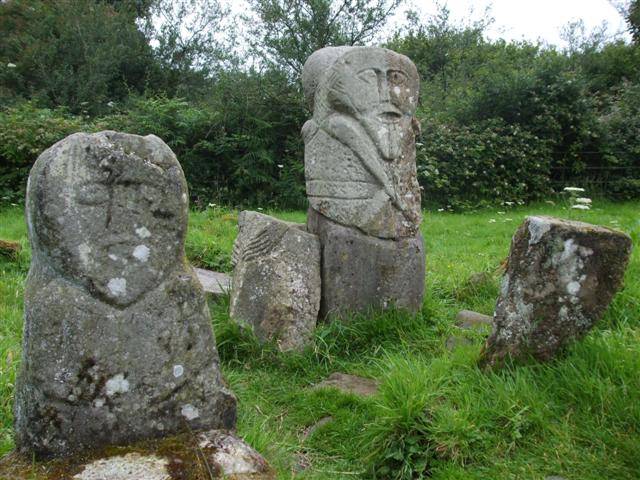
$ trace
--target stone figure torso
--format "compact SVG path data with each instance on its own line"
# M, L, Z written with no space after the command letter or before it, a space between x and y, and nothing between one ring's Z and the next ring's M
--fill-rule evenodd
M419 82L416 68L408 58L386 49L358 47L328 47L315 53L307 61L303 75L304 92L313 108L313 118L304 125L306 187L311 208L339 224L355 227L367 234L381 238L401 238L415 235L421 220L419 186L416 179L415 160L415 138L417 121L413 118L418 99Z
M27 197L27 214L33 259L25 290L25 329L23 343L23 360L16 391L16 438L19 448L42 454L63 454L87 448L166 434L188 428L231 427L235 424L235 399L222 383L208 309L201 287L183 256L188 212L186 183L181 169L171 150L158 138L103 132L94 135L74 134L41 154L30 175Z

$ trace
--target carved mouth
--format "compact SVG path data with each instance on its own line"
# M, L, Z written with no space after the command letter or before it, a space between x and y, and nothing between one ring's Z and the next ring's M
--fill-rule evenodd
M399 122L402 117L401 113L400 113L396 111L388 110L390 111L385 111L378 115L378 118L384 123L395 123Z

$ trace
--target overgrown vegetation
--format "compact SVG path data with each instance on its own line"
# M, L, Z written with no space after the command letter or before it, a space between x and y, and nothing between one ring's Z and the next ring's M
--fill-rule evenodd
M308 116L298 80L303 61L315 49L334 44L370 44L378 42L407 55L417 64L422 80L422 98L417 114L424 130L417 155L425 204L456 208L510 201L531 202L576 181L615 200L640 197L640 48L638 44L638 0L625 2L628 25L635 44L606 38L597 32L585 33L578 23L567 27L568 47L564 50L538 44L487 40L484 34L490 18L459 24L452 21L445 6L433 18L420 18L414 13L390 39L380 35L390 16L404 6L402 0L250 0L250 11L233 20L224 4L215 0L73 1L11 0L0 3L0 103L0 200L13 203L22 199L28 169L40 151L73 131L111 128L161 136L176 152L189 181L193 201L202 208L211 202L231 206L304 208L305 202L300 128Z
M549 214L612 226L630 234L635 244L640 240L639 203L596 203L590 211L567 210L556 197L557 206L541 204L463 214L425 211L423 227L427 252L427 289L422 312L416 316L394 311L355 316L348 321L318 326L313 345L302 353L279 354L273 345L260 346L252 334L229 321L227 300L210 306L224 375L239 399L239 434L266 456L282 479L501 479L537 480L553 475L582 480L637 479L640 467L640 251L634 250L624 287L593 332L555 361L544 365L511 366L494 373L482 372L475 366L485 333L461 331L454 324L454 315L462 308L491 314L498 293L499 267L508 252L511 235L526 214ZM0 455L12 448L11 415L14 376L20 361L23 287L30 259L22 208L14 207L0 211L1 236L24 246L17 262L0 258ZM237 212L215 206L191 213L187 247L191 262L226 267L236 230ZM333 390L314 390L313 385L337 370L381 380L380 392L372 398L360 398ZM267 212L290 221L305 221L303 212ZM450 352L446 341L452 334L468 339ZM333 419L307 434L309 427L329 415ZM482 283L466 281L479 272L484 274Z

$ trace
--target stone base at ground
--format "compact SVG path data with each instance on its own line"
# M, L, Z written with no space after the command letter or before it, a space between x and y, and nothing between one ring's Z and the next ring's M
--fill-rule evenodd
M600 318L621 285L632 247L630 238L623 233L590 224L547 217L534 216L527 218L514 235L507 267L495 312L493 332L487 341L481 360L481 365L490 366L502 363L505 357L524 359L532 357L540 361L550 360L569 343L584 336Z
M100 452L88 452L80 455L44 462L33 463L31 458L12 453L0 460L0 478L15 480L58 480L62 479L85 480L198 480L222 478L236 480L270 480L275 478L275 474L262 456L246 443L227 431L221 430L212 430L207 432L185 434L160 440L141 443L127 447L112 447Z
M239 233L234 245L233 260L235 265L230 303L230 313L232 318L241 323L251 326L259 339L263 341L274 340L282 351L303 348L311 338L316 325L320 303L320 245L317 237L307 232L303 225L286 222L256 212L244 211L239 216Z
M412 311L418 311L422 304L425 278L425 251L421 234L404 239L392 240L368 236L353 228L342 226L330 220L310 208L308 214L308 228L310 232L317 234L322 245L322 298L320 310L321 319L330 314L353 311L365 311L371 308L386 308L393 305Z

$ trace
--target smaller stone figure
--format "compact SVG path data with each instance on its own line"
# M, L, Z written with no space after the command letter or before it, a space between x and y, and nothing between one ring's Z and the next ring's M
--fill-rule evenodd
M569 343L585 336L600 318L621 285L632 247L631 239L624 233L585 223L540 216L528 217L514 234L506 271L494 316L493 331L482 354L481 364L485 366L500 365L506 358L523 359L533 358L539 361L551 360Z
M188 214L187 185L180 165L170 148L155 136L142 137L107 131L95 134L73 134L50 148L39 157L31 172L27 192L27 220L33 258L26 285L23 359L16 388L15 415L16 443L21 450L43 455L68 453L102 445L124 443L188 429L231 428L235 425L235 397L223 386L208 308L201 288L183 253Z

